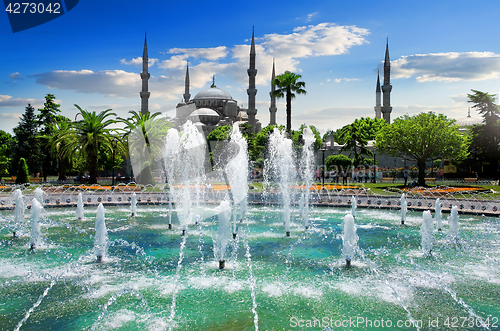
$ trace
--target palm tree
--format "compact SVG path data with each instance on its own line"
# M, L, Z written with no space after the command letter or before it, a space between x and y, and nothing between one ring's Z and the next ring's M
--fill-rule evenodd
M125 129L128 140L129 153L131 158L132 164L137 181L142 184L150 184L154 185L155 183L151 167L152 164L157 164L161 161L164 144L164 140L171 125L166 118L156 118L162 114L158 112L152 114L148 112L144 114L142 112L128 111L132 116L126 119L118 118L126 125Z
M99 153L107 151L112 152L114 147L118 153L126 154L127 150L119 133L119 129L113 129L109 127L118 122L107 117L117 115L109 109L98 113L84 110L75 104L83 120L73 122L68 130L66 130L56 139L54 143L65 143L61 145L60 153L64 156L72 156L75 152L79 152L86 161L89 172L89 184L97 184L97 168ZM117 143L113 143L113 138L117 138Z
M50 132L52 132L52 135L45 136L47 140L47 146L50 150L50 155L58 159L58 180L62 181L66 179L66 170L71 160L69 156L65 155L61 152L65 145L69 143L68 137L60 139L58 139L62 136L67 134L66 133L71 127L71 120L63 116L59 116L59 118L55 123L51 124Z
M272 97L282 98L286 96L286 111L287 119L286 130L288 138L291 138L291 100L295 98L295 94L304 94L308 93L304 90L305 86L305 83L297 80L302 76L288 71L286 71L283 74L276 76L272 83L277 89L272 93Z

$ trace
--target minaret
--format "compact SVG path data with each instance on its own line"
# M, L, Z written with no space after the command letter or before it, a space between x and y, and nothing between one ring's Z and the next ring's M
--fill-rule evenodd
M271 98L269 112L270 110L270 121L269 125L276 125L276 114L277 110L276 105L276 97L272 96L275 91L275 87L272 83L274 81L275 77L275 62L273 57L272 77L271 76L271 89L270 96Z
M386 49L385 59L384 66L384 82L382 86L383 98L383 106L381 110L383 114L383 118L390 124L390 115L392 111L392 108L390 104L390 95L392 88L390 84L390 63L388 43L388 39L387 38Z
M142 89L140 93L141 101L141 113L146 115L149 111L148 110L148 100L150 96L150 92L148 90L148 81L150 77L150 75L148 72L148 59L147 42L146 33L145 35L145 40L143 54L143 70L141 74L140 74L142 81Z
M183 93L184 101L186 104L189 102L190 98L189 87L190 83L189 76L189 65L187 64L186 68L185 85L185 91L184 95Z
M376 90L376 106L374 107L375 113L375 118L381 119L379 118L383 117L381 115L381 91L380 82L379 73L378 71Z
M255 68L255 58L256 54L255 49L254 32L254 28L252 32L252 37L250 53L250 66L247 71L249 78L249 88L247 89L248 99L248 107L247 111L248 117L248 124L252 126L252 131L255 132L256 121L255 116L257 112L255 108L255 98L257 91L255 87L255 78L257 71Z

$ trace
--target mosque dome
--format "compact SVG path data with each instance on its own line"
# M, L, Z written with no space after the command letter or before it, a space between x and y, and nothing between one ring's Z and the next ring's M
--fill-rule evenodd
M221 89L217 88L215 84L215 76L213 82L210 88L202 91L197 94L192 101L195 103L197 108L208 107L206 108L220 109L224 107L228 101L231 101L232 99L231 95Z
M460 126L460 131L464 131L468 130L469 127L476 125L482 124L483 122L483 120L479 118L471 117L470 113L470 109L469 107L468 116L457 120L456 123L457 124Z
M201 91L194 97L193 101L209 99L216 100L232 100L232 97L226 92L216 87L211 87L211 88Z
M469 114L469 116L457 120L456 124L457 124L462 128L475 125L482 124L482 120L483 119L471 117Z

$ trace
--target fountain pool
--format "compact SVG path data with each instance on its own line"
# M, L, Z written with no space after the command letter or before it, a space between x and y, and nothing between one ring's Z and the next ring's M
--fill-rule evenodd
M381 330L497 330L500 324L500 225L499 218L470 215L460 215L460 245L451 244L447 237L449 226L447 218L443 218L443 230L434 232L432 256L422 254L420 232L423 212L407 211L405 226L400 225L400 210L358 209L356 215L358 249L350 268L346 268L342 253L342 222L349 208L312 208L309 212L309 228L306 232L298 211L291 210L290 237L285 237L282 210L268 206L250 206L243 222L238 224L238 236L234 241L230 235L225 257L227 268L219 270L213 247L218 235L217 205L200 207L201 221L190 226L185 237L180 236L181 226L176 214L172 215L173 230L168 229L169 206L137 206L136 216L131 218L129 206L107 206L105 215L108 239L107 252L102 264L96 262L94 247L96 208L86 207L84 220L77 220L73 208L49 208L40 217L41 243L34 252L30 251L29 219L16 227L18 238L12 238L14 210L2 210L0 216L0 280L0 325L2 330L269 330Z

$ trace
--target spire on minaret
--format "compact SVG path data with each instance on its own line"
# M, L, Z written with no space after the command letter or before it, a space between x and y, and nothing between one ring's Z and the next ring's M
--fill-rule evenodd
M381 88L380 83L379 70L377 76L376 95L376 106L374 107L375 111L375 117L380 119L382 117L381 112Z
M143 54L143 68L141 74L140 74L142 82L142 89L140 93L141 101L141 112L142 114L146 114L149 112L148 107L148 100L150 96L150 92L148 90L148 81L150 77L150 75L148 71L148 58L147 41L147 37L145 32L145 38Z
M190 99L190 95L191 96L189 92L190 85L189 72L189 65L188 62L186 68L185 85L185 92L183 95L185 104L186 103L188 103Z
M276 105L276 97L273 96L273 92L275 91L275 87L272 83L274 81L275 77L275 61L273 57L272 78L271 76L271 89L270 96L271 98L269 112L270 110L270 121L269 125L276 125L276 114L277 110Z
M251 131L255 132L256 121L255 116L257 112L255 108L255 98L257 91L255 87L255 77L257 73L255 66L255 58L256 54L255 50L254 31L254 27L252 31L252 36L250 52L250 66L247 71L249 78L249 88L247 89L248 99L248 107L247 111L248 117L248 124L252 126Z
M390 115L392 111L392 108L390 104L390 95L392 88L390 84L390 63L388 43L388 38L387 38L385 58L384 65L384 84L382 85L383 99L383 105L381 110L383 114L383 118L390 124Z

